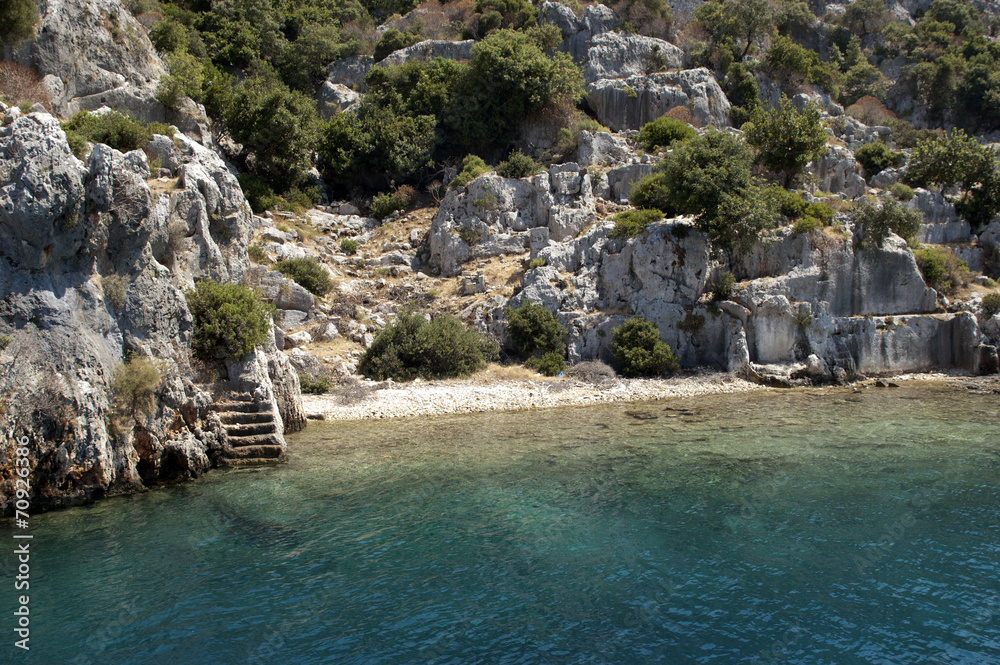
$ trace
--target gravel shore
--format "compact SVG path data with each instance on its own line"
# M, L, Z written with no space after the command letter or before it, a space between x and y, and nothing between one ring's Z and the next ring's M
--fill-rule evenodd
M509 411L615 402L626 402L727 393L735 393L764 390L768 388L722 373L707 373L688 377L665 379L626 379L608 380L598 385L574 380L550 380L528 381L497 380L485 383L472 380L420 381L404 384L379 384L366 395L356 389L349 399L335 393L328 395L303 395L302 400L307 415L310 419L333 420L385 419L389 418L497 411Z

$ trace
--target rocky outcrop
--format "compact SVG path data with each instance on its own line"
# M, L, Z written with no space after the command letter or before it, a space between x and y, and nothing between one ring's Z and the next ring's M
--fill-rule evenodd
M725 127L730 125L729 116L730 104L711 72L703 68L673 72L662 72L644 76L634 76L618 79L601 79L588 84L586 90L586 101L601 123L617 131L628 129L639 129L645 124L662 116L675 107L687 106L698 124Z
M583 70L584 79L587 84L602 79L623 78L638 75L645 75L668 69L681 69L685 63L685 56L681 49L663 40L631 33L608 32L593 37L589 42L586 64Z
M156 86L166 69L147 36L145 30L118 0L60 0L42 3L40 7L40 21L35 39L26 43L12 55L15 60L33 68L42 76L52 98L54 111L67 116L78 110L92 110L104 105L130 111L142 121L164 120L166 110L154 97Z
M867 190L866 183L862 175L863 169L854 157L852 152L843 147L831 145L825 155L807 165L806 173L814 178L816 188L828 193L842 194L849 198L855 198L864 194Z
M493 175L486 175L476 179L463 188L449 192L435 215L430 232L430 265L444 276L459 274L461 264L473 258L526 252L529 246L529 230L545 226L550 238L557 241L573 238L596 219L595 202L589 175L576 162L554 166L548 171L530 178L508 179Z
M554 311L569 331L570 360L610 359L610 331L627 317L642 316L658 324L662 340L671 345L684 365L710 365L783 386L794 379L845 380L861 376L950 368L976 373L995 348L981 333L973 315L937 313L937 293L926 286L906 243L892 235L880 249L859 250L849 235L796 234L787 228L758 243L750 252L725 258L713 253L706 239L686 221L681 219L651 224L633 239L609 239L610 224L600 222L577 238L558 243L543 237L532 243L532 256L544 259L544 266L526 271L522 290L510 300L512 307L533 300ZM711 303L707 297L717 276L728 269L741 281L728 301ZM502 335L502 309L492 312L493 330Z
M234 175L214 153L184 137L157 142L172 176L151 181L146 154L140 151L125 154L98 144L82 163L71 154L58 121L42 112L18 117L0 130L0 292L0 330L5 347L0 353L0 392L5 404L0 423L0 447L5 459L16 437L28 436L35 504L45 506L65 505L112 493L131 491L161 480L198 475L217 462L223 430L208 410L218 391L239 389L272 406L290 430L303 423L296 376L273 343L260 349L241 366L208 368L191 356L192 321L183 292L200 279L241 281L250 267L245 251L255 224ZM126 356L149 359L161 377L149 407L124 402L110 390L112 378ZM0 496L13 496L13 466L0 467Z
M365 81L368 72L374 64L373 56L359 55L345 58L330 63L327 70L327 82L331 84L340 84L361 93L366 92L367 88Z
M577 154L577 163L584 167L591 166L616 166L631 162L634 156L633 152L628 143L625 139L606 132L597 132L581 131L578 141Z
M611 8L600 4L587 6L582 16L578 17L572 9L560 3L545 1L539 9L539 23L543 25L548 24L554 25L560 30L562 41L559 46L559 50L569 53L574 60L579 63L586 61L590 42L592 38L615 29L620 22Z
M954 242L968 242L972 239L971 229L969 223L960 217L956 211L954 205L938 192L932 192L919 188L914 190L914 197L907 203L908 207L912 208L920 212L923 218L923 222L918 237L919 242L939 244Z
M318 109L322 117L327 120L336 113L352 106L361 99L361 94L342 84L325 81L320 87L318 95Z
M476 41L471 39L457 42L442 40L426 40L393 52L378 62L376 66L389 66L400 65L413 60L429 62L439 58L450 60L467 60L471 58L471 50Z

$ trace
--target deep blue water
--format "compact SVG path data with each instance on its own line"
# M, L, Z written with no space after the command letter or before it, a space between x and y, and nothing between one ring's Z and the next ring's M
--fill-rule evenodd
M1000 398L932 388L906 387L854 395L849 389L727 396L620 406L355 424L316 424L289 439L293 462L286 468L212 473L194 482L33 518L30 654L12 648L12 557L4 556L2 663L188 664L627 663L1000 663ZM4 544L12 542L9 521L0 530Z

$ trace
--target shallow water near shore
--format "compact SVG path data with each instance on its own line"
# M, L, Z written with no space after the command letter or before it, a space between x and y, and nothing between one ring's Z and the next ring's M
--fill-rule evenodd
M316 423L288 439L292 460L288 467L214 472L194 482L32 518L31 652L6 647L3 662L144 664L367 663L1000 663L1000 397L913 383L897 389L768 392L537 411L370 422ZM10 644L14 592L8 584L2 602ZM0 535L11 542L9 521Z

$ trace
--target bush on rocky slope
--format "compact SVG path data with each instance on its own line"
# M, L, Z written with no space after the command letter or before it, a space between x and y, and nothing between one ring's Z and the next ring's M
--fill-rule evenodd
M452 315L440 314L431 318L409 307L398 315L396 320L385 327L378 335L362 357L358 370L363 375L376 380L408 381L418 377L436 379L470 375L498 358L498 346L495 340L468 328Z
M227 358L238 359L245 357L257 346L264 343L267 339L274 314L274 307L262 302L254 292L240 284L224 284L206 280L197 282L195 288L185 294L194 325L192 348L203 359Z

